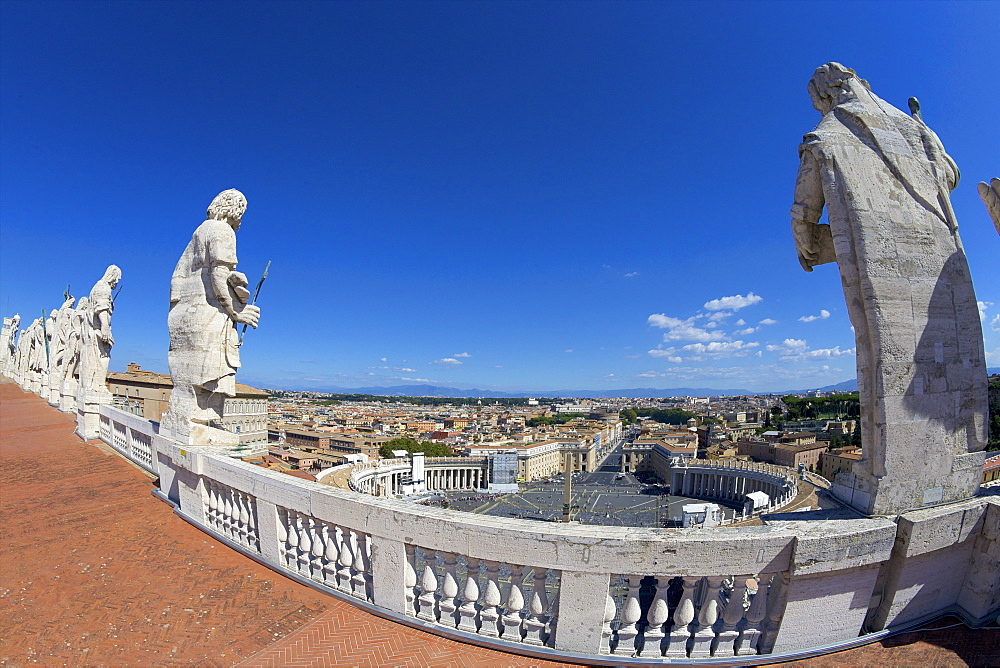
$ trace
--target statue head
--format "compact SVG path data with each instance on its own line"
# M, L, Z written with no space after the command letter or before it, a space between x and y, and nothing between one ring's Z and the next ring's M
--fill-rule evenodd
M112 264L106 270L102 280L107 283L110 287L114 288L122 277L122 273L119 267Z
M855 86L859 85L870 92L870 87L867 81L857 76L856 72L852 69L835 62L830 62L817 68L808 84L807 89L814 107L821 113L825 114L842 101L843 96L856 94Z
M217 195L208 208L206 216L210 219L225 221L232 226L234 230L239 228L240 222L247 208L247 200L241 192L235 189L228 189Z

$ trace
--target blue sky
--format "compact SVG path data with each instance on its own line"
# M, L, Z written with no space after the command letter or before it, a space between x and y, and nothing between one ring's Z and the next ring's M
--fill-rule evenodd
M240 268L255 283L267 259L274 263L260 299L262 326L247 336L240 379L258 385L292 387L434 384L514 390L703 387L769 390L822 386L855 377L854 342L835 265L807 274L798 266L788 219L800 137L819 121L804 88L815 67L833 59L856 69L882 98L903 109L912 94L964 174L953 200L984 315L989 366L1000 366L1000 241L976 193L976 182L1000 175L999 89L995 86L1000 3L920 2L372 2L368 3L5 2L0 7L0 300L4 315L56 308L67 283L83 295L113 262L125 276L114 318L113 370L132 362L166 372L168 285L173 266L215 193L239 187L250 201L239 237Z

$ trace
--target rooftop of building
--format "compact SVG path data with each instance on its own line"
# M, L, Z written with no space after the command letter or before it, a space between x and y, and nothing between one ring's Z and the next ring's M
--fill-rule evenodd
M107 377L108 381L122 381L145 384L167 388L173 388L171 375L141 369L140 365L133 363L129 363L125 372L108 372ZM258 398L265 399L269 396L266 391L236 382L237 398Z
M6 612L0 663L12 665L134 665L277 666L308 665L476 667L553 666L564 665L460 643L394 623L291 580L220 543L180 518L171 507L152 496L152 478L99 441L82 442L74 433L74 419L0 377L0 517L6 536L0 547L0 570L6 579L0 594ZM788 664L818 668L850 665L907 666L994 665L1000 631L974 631L953 620L938 620L931 627L831 655Z

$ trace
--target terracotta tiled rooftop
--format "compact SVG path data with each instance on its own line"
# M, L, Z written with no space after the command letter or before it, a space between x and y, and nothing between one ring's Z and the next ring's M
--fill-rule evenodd
M557 664L462 644L389 622L282 576L218 542L175 515L171 507L150 495L155 482L99 441L83 442L73 434L73 420L5 379L0 379L0 526L4 527L0 555L0 665L161 665L194 664L210 666L553 666ZM961 625L939 631L924 631L798 664L812 666L928 666L999 665L1000 634L995 631L972 632Z

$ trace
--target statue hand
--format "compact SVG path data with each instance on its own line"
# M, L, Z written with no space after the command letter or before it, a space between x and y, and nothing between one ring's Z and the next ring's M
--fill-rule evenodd
M100 340L110 346L114 346L114 340L112 335L110 331L105 331L101 330L98 335Z
M260 314L260 310L259 307L252 305L247 305L240 311L235 314L235 321L240 324L245 324L257 329Z
M812 267L817 263L819 249L816 246L812 231L813 225L802 220L792 219L792 225L793 237L795 241L798 254L798 258L801 265L806 271L812 271Z
M239 286L248 286L248 280L246 276L241 272L235 271L231 271L227 279L228 283L234 287Z

